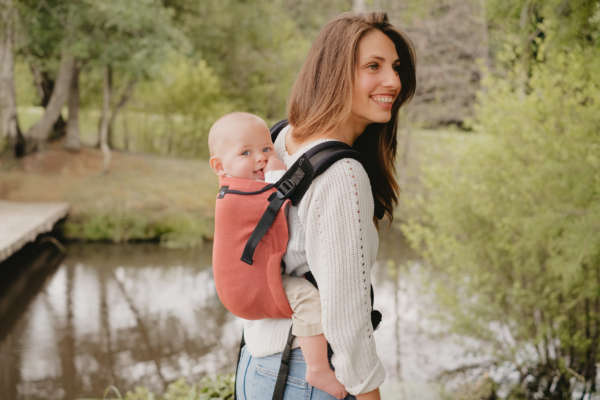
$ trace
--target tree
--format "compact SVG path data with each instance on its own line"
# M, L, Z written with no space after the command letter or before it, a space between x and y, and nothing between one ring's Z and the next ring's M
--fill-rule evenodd
M103 100L99 128L99 143L104 155L104 171L107 172L110 159L109 138L111 127L118 113L131 97L136 82L149 76L151 70L161 63L162 57L177 46L186 47L185 39L171 23L172 12L157 0L140 0L134 5L115 0L100 2L88 1L86 11L86 25L90 28L86 40L81 46L86 49L87 59L90 65L103 71ZM122 74L124 85L118 101L114 101L113 87L115 73Z
M299 29L295 20L289 16L282 0L271 1L261 0L250 2L239 0L208 0L200 2L189 0L172 1L171 4L177 3L175 19L180 23L193 48L194 53L206 61L219 78L224 94L235 102L242 109L258 114L267 119L278 119L285 115L285 103L295 77L308 50L309 42Z
M495 52L498 61L494 74L489 75L479 99L474 122L475 131L484 133L460 159L456 167L430 170L426 185L429 195L421 204L423 214L403 227L405 232L441 277L437 290L447 311L447 319L456 332L483 340L495 354L497 364L508 363L520 377L517 382L506 382L510 389L509 398L570 398L574 392L583 398L596 392L597 366L600 355L600 188L600 117L598 113L600 94L600 77L596 72L600 67L600 2L582 2L575 4L562 2L540 3L523 1L514 9L532 11L538 28L521 30L522 25L511 17L512 32L505 32L505 52ZM524 54L521 43L526 43L529 54Z
M1 0L0 3L0 140L5 141L5 147L9 149L13 149L17 155L22 151L23 139L19 128L16 105L16 98L14 80L14 44L16 17L16 11L13 0Z
M488 60L487 24L483 1L473 0L445 0L441 1L428 1L386 2L393 22L405 31L414 44L417 56L417 88L415 96L407 110L411 121L426 127L434 127L454 124L463 127L467 119L472 116L477 92L480 88L481 70Z
M69 34L77 23L76 3L72 1L48 0L41 2L33 0L17 0L21 30L16 53L26 60L30 67L38 94L38 104L47 110L57 83L64 86L70 85L63 81L57 82L59 68ZM52 126L48 136L49 141L62 138L66 132L66 124L60 112L56 120L51 122ZM60 91L65 91L65 87L61 87ZM55 114L54 110L49 114Z

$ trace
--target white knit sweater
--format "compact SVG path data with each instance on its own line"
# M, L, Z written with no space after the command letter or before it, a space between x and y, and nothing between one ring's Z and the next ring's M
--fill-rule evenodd
M360 163L353 159L341 159L314 180L297 207L290 207L288 216L290 235L287 251L284 257L287 274L300 276L310 269L318 283L321 302L323 331L334 352L332 360L337 378L351 394L366 393L380 386L385 378L385 371L376 351L370 317L370 271L376 257L378 245L378 236L373 221L374 204L369 180L366 172ZM255 321L244 321L244 336L249 351L255 358L281 352L285 345L291 320L264 319ZM285 137L289 130L287 126L280 134L275 144L275 149L288 167L305 151L324 140L313 141L290 156L285 149Z

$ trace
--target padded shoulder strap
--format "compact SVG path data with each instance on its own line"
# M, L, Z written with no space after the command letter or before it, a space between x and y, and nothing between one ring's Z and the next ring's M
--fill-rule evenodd
M270 130L272 140L274 143L279 134L284 127L288 125L288 119L284 119L279 121L272 126ZM377 219L382 219L385 213L385 210L381 202L377 199L375 195L373 195L375 208L374 210L374 214ZM338 160L331 158L332 162L328 164L324 164L324 169L317 174L315 176L327 169L331 164ZM342 158L356 158L349 156L343 156Z
M336 141L327 141L315 146L303 154L299 158L273 186L277 189L269 198L269 203L261 218L254 229L243 250L241 260L249 265L253 264L254 253L259 243L269 230L286 199L290 199L293 205L297 205L316 176L322 173L336 161L345 158L360 159L360 154L344 143Z
M287 119L283 119L274 124L270 129L271 137L273 143L276 141L277 137L282 129L289 124Z
M345 143L337 141L328 141L319 144L313 147L299 157L297 161L289 168L279 181L273 184L278 190L278 196L290 199L295 206L299 202L314 179L337 161L344 158L352 158L360 161L360 154Z

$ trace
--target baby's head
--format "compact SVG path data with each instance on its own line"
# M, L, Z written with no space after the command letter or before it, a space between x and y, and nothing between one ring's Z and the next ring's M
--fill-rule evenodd
M218 119L210 128L208 140L210 155L209 164L216 174L249 179L264 180L264 169L269 158L274 155L273 145L268 127L260 117L249 113L241 112L233 112Z

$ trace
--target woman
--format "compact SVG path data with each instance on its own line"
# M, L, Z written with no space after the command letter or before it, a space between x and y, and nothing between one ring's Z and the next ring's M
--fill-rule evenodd
M277 138L275 148L288 167L312 146L327 140L343 141L361 152L362 163L352 159L341 159L315 179L298 205L289 211L290 238L284 259L287 274L300 276L310 270L318 283L321 302L323 331L333 351L331 361L338 379L350 394L361 400L380 399L379 388L386 375L376 352L370 316L370 270L377 254L378 240L374 215L391 217L397 200L398 186L394 176L394 164L396 149L396 122L398 109L413 96L415 88L415 65L414 52L406 37L390 25L384 12L361 15L344 14L331 21L323 28L311 49L292 90L288 110L289 125ZM237 375L237 399L271 399L281 354L289 330L290 320L245 321L244 332L246 344L242 350ZM300 349L292 350L289 373L284 399L333 399L333 397L307 384L305 380L306 367Z

